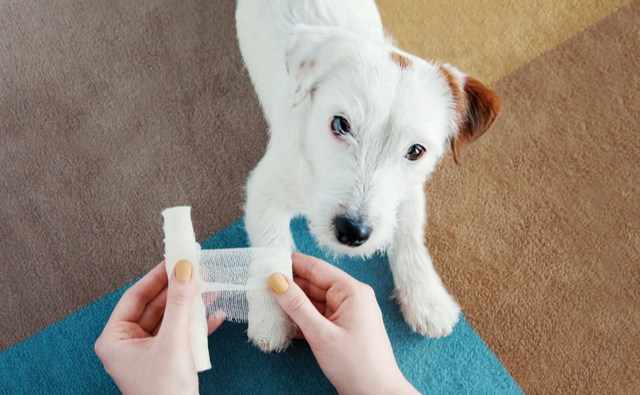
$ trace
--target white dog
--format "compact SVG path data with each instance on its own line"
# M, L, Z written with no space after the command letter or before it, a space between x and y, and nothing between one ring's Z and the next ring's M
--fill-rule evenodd
M320 244L339 254L366 256L387 249L396 290L395 294L406 321L413 330L430 337L447 336L458 321L460 308L443 286L424 244L425 210L424 182L450 143L456 163L460 161L465 147L488 129L500 110L499 99L487 88L449 65L432 64L393 47L385 37L379 13L373 0L239 0L236 13L238 39L242 55L270 128L270 139L266 154L253 171L247 183L246 227L252 246L295 248L289 226L293 216L302 214L308 219L311 232ZM277 324L272 317L253 311L254 318L248 329L249 337L265 351L280 350L289 344L292 327L284 315Z

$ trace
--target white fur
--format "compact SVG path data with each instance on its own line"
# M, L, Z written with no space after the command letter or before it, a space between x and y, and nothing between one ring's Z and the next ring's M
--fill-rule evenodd
M460 308L446 291L433 266L424 242L425 212L424 183L455 133L456 123L455 105L451 88L437 66L401 51L387 42L377 8L373 0L239 0L236 15L240 49L270 127L270 140L266 154L251 174L247 185L246 226L252 246L295 248L289 228L291 217L302 214L309 220L311 232L320 244L339 254L366 256L383 249L388 251L398 299L406 321L415 330L426 336L437 337L449 334L459 318ZM359 247L348 247L338 242L334 234L333 221L339 213L364 218L373 229L369 240ZM265 333L258 327L249 327L249 335L263 350L279 350L286 346L293 326L283 321L281 333ZM336 114L349 120L353 133L342 139L332 134L331 121ZM412 163L404 156L412 144L422 144L427 150L422 158ZM392 52L410 59L411 66L403 68L391 59Z

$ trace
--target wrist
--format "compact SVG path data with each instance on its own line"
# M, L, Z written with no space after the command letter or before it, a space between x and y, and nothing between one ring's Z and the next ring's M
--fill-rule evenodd
M410 382L406 379L402 373L398 369L397 375L390 380L387 380L384 387L383 386L384 390L379 393L390 394L420 394Z
M416 394L420 395L420 392L403 376L402 375L402 380L397 385L396 389L394 393L399 394Z
M350 386L340 388L336 386L336 390L342 395L349 394L372 394L372 393L384 395L403 394L420 394L404 376L398 368L397 370L374 376L378 379L368 380L361 380L357 382L352 381Z

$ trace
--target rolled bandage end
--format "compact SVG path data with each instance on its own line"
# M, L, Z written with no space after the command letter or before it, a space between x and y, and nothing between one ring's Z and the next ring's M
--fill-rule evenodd
M196 242L191 219L191 207L183 206L164 210L161 214L164 218L165 248L165 264L168 278L172 275L174 268L176 268L176 276L179 279L187 274L183 272L184 267L176 267L177 263L185 260L190 262L193 269L189 274L189 278L195 275L196 287L195 296L192 304L190 318L190 337L193 355L197 371L203 371L211 368L208 346L208 326L206 320L206 311L202 297L202 285L199 272L200 258L200 245Z

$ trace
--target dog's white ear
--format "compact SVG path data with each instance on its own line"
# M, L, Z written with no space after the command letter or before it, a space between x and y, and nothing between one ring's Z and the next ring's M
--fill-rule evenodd
M467 145L476 140L489 129L501 111L501 103L499 98L494 92L478 81L464 74L450 65L440 65L440 72L446 79L452 91L456 109L456 130L455 135L451 140L451 146L455 163L460 165Z
M330 68L347 59L348 55L353 52L356 41L353 37L345 38L356 34L339 28L299 25L294 28L290 35L287 47L286 58L287 71L291 79L291 94L294 106L299 105L309 94L318 82L327 72Z

